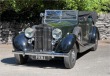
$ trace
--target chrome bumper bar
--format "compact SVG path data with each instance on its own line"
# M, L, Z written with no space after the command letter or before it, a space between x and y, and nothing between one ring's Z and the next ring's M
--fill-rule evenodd
M40 56L45 56L58 57L68 57L68 53L61 53L49 52L41 52L43 53L37 52L29 52L17 51L11 51L15 54L18 54L27 55Z

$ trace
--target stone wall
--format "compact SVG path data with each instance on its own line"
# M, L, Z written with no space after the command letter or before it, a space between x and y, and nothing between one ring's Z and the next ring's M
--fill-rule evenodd
M100 34L100 36L101 40L108 39L110 39L110 13L106 14L100 14L96 23L97 28L98 27Z
M0 22L0 43L12 43L12 37L16 35L17 33L18 35L18 32L22 30L22 27L20 27L21 25L24 26L24 24L16 23L4 22ZM16 26L15 27L15 25L16 25Z

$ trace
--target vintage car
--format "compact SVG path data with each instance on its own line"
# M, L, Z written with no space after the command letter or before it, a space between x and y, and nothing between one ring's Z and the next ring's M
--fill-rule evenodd
M14 49L13 52L15 56L17 63L22 64L26 63L29 58L33 60L50 60L54 58L60 58L64 60L64 64L66 68L73 68L75 64L77 58L77 54L81 52L83 52L89 49L95 51L97 48L99 36L99 32L97 26L96 28L95 23L97 19L97 14L94 12L83 11L71 10L45 10L45 13L41 13L40 15L42 18L42 24L30 26L13 38L13 45Z

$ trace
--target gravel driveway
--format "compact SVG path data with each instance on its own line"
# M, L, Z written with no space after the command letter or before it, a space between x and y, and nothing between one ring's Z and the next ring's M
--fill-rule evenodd
M56 61L58 60L44 61L30 61L26 64L24 65L17 65L14 58L12 51L12 47L9 43L8 45L4 44L0 44L0 76L110 76L110 40L106 41L99 41L99 45L97 50L93 52L94 51L87 51L81 54L78 54L78 59L77 59L75 67L72 69L65 69L63 63L63 61L62 60Z

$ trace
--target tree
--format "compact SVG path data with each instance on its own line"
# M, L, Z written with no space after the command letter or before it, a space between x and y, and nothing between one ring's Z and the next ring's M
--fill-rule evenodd
M86 2L85 6L86 4L85 10L92 11L102 12L106 12L110 11L110 1L108 0L85 0Z
M101 12L105 11L103 12L109 12L110 10L110 4L109 0L1 0L0 3L0 9L1 7L0 11L2 12L8 9L8 10L10 9L14 11L19 15L20 15L18 20L29 20L33 19L34 20L36 18L40 18L39 16L40 12L44 12L45 9L60 9L58 10L62 9L69 10L71 9L76 10L81 10L79 11L83 10L92 11Z
M108 0L101 0L101 6L102 6L101 10L105 12L106 10L106 12L110 12L110 1Z

